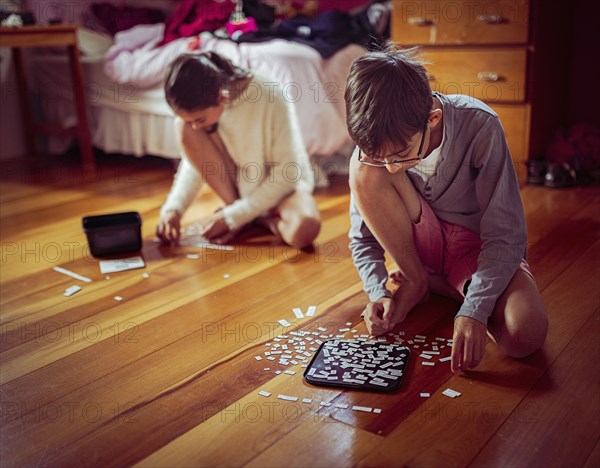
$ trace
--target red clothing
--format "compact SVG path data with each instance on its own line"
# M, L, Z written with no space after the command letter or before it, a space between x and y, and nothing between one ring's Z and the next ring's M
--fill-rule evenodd
M368 6L371 2L371 0L342 0L344 1L336 0L320 0L318 6L318 12L321 13L330 10L336 10L347 13L357 7L362 6ZM306 3L305 1L303 2L297 2L300 3Z
M165 21L165 29L163 41L158 45L163 45L181 37L190 37L204 31L212 31L224 26L228 20L235 7L235 3L228 1L202 0L183 0L170 18Z

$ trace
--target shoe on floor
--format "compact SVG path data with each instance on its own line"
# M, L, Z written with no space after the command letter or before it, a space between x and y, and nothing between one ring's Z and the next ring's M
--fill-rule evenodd
M530 184L539 185L543 185L545 182L545 178L547 171L547 165L545 160L541 159L533 159L527 162L527 182Z
M577 185L578 177L577 172L569 164L565 163L561 164L553 163L548 166L544 179L544 186L552 188L559 188L572 187Z

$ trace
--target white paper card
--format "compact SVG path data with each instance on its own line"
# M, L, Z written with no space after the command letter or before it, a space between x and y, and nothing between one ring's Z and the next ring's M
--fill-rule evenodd
M75 285L71 286L65 290L64 295L65 297L69 297L81 290L81 286L80 288L78 285Z
M137 256L135 257L125 258L121 259L107 260L103 260L99 261L100 269L101 273L104 274L112 273L145 267L145 264L141 256Z

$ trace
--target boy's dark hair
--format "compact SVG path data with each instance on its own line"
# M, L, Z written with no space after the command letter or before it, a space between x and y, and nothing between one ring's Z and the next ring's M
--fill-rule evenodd
M234 65L228 60L213 52L205 52L196 54L185 54L176 58L168 67L164 84L165 99L171 108L192 111L208 108L218 104L221 90L230 88L238 81L249 77L249 72Z
M424 66L417 58L418 47L400 51L392 44L388 44L384 49L369 52L355 60L352 64L345 92L348 131L355 143L368 155L379 155L383 151L392 147L399 150L404 149L411 138L418 132L422 131L433 104L432 92Z

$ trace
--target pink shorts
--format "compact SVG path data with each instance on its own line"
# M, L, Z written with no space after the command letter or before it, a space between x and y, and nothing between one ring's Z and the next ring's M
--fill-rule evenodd
M446 222L438 218L425 200L421 197L421 205L422 213L419 222L413 225L413 236L416 250L428 274L445 276L451 285L464 297L471 278L477 269L477 262L481 249L482 242L478 234L462 226ZM533 278L528 262L524 258L518 267Z

